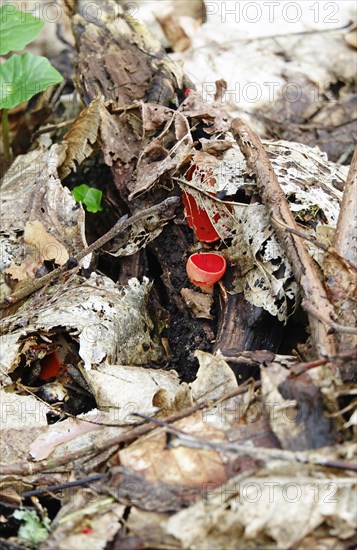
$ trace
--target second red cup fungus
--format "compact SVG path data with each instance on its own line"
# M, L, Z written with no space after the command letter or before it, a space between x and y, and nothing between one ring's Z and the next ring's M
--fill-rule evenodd
M213 286L224 274L226 270L226 261L224 257L218 254L212 253L204 253L198 254L198 253L190 256L187 262L186 268L187 274L190 280L194 285L198 286L203 290L209 292L212 290Z
M192 194L186 191L183 191L182 198L185 209L185 214L189 226L194 232L198 241L210 243L221 239L210 219L205 209L200 208ZM197 167L193 164L188 171L186 177L187 181L191 181ZM215 178L206 176L208 186L211 187L215 185ZM212 220L217 223L221 217L217 213ZM208 191L213 197L216 194ZM202 174L201 181L204 177Z

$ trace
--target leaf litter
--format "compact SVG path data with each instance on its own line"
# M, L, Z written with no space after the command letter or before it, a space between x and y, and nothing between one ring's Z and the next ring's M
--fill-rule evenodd
M349 170L315 146L325 142L290 131L289 137L274 123L274 138L262 140L231 123L232 115L241 114L242 104L221 101L229 86L222 81L235 48L222 50L211 98L194 90L210 70L212 39L205 36L214 21L201 2L191 2L189 12L181 1L179 13L154 18L146 2L147 23L161 29L175 52L170 58L158 40L151 37L145 25L109 1L104 6L105 19L99 25L66 7L77 41L78 68L74 79L85 106L59 144L42 137L34 150L16 158L2 182L2 264L1 405L5 412L2 473L3 498L31 505L31 489L40 501L49 493L58 506L43 548L122 547L137 545L180 548L283 548L348 545L355 535L355 447L352 441L355 411L353 368L356 354L351 309L355 271L349 253L342 259L337 252L346 248L344 210L340 208L344 190L354 185L355 157ZM171 211L140 218L141 213L171 195L190 194L209 218L221 241L211 246L228 259L229 271L211 296L189 288L184 266L190 252L205 249L186 227L182 205L174 220ZM137 218L121 235L86 254L88 226L97 223L76 204L68 188L97 163L104 162L112 172L111 187L104 188L105 207L124 219ZM260 29L257 36L243 35L247 61L262 38L272 71L282 83L290 81L276 46ZM257 322L263 314L279 320L285 339L296 325L306 329L283 347L260 336ZM298 38L281 37L278 44L300 64L302 53L324 37L314 33L302 46ZM252 126L271 138L264 123L281 108L281 98L268 110L249 109ZM326 319L321 295L309 300L319 279L330 284L333 315ZM45 363L56 352L62 361L57 378L44 383L40 376ZM332 69L313 60L302 65L308 83L317 62L319 87ZM349 79L350 58L346 43L337 36L332 44L346 61L339 78ZM231 332L231 349L215 347L215 334L227 322ZM257 331L259 348L238 348L239 334ZM274 195L260 184L271 169L282 193ZM127 260L131 276L121 285L121 262L118 276L107 264ZM64 484L79 478L84 483L69 500ZM177 62L180 55L189 74L196 67L192 85ZM24 528L16 534L20 545L23 531L30 528L30 516L22 516ZM24 298L12 303L11 296L25 287ZM294 226L286 222L285 207L293 214ZM243 382L236 374L237 365L247 372ZM296 108L291 126L302 123ZM332 334L347 327L348 338ZM318 263L304 264L305 252ZM288 235L296 253L287 252ZM47 284L35 286L45 272ZM227 41L232 28L222 26ZM42 525L48 525L48 512L44 512ZM260 159L251 162L260 146ZM125 83L118 95L117 82Z

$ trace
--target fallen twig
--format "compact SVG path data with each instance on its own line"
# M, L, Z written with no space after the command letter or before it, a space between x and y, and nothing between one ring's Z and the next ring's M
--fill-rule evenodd
M208 441L168 425L165 421L137 413L135 415L157 424L158 426L166 428L167 432L172 436L168 443L168 446L174 448L181 446L197 449L207 449L216 451L222 453L232 452L233 453L241 453L249 455L258 460L283 460L333 468L357 471L357 464L342 460L332 460L317 456L317 452L301 451L297 452L275 448L257 447L247 444L219 442Z
M312 259L308 253L302 239L286 231L277 221L297 230L297 226L283 191L282 191L267 154L259 138L243 120L236 118L232 123L232 132L247 160L247 166L256 177L256 182L263 201L267 208L279 239L291 264L295 279L299 284L305 299L305 303L309 302L322 313L324 319L336 320L334 309L329 301L324 288L319 278ZM334 355L336 351L335 337L329 334L329 325L309 313L309 321L314 346L318 355L327 356Z
M274 220L274 222L280 225L287 231L306 240L311 243L318 248L322 250L326 253L331 255L335 257L343 266L347 266L356 271L357 269L357 264L354 262L341 256L332 246L329 247L325 245L312 236L300 230L289 227L285 224L278 220ZM354 256L353 260L357 259Z
M100 443L96 442L85 447L59 457L34 463L29 461L21 463L6 465L8 464L0 464L0 475L32 475L47 470L59 467L70 463L92 453L97 453L119 445L131 443L141 436L145 435L153 430L158 426L152 423L137 426L127 432L119 434L119 435ZM168 424L175 422L193 414L198 411L212 408L223 401L232 397L243 393L251 388L252 379L250 379L230 393L223 396L218 400L212 403L208 403L204 401L182 410L167 417L164 421ZM260 384L260 381L254 384Z
M352 359L357 357L357 348L352 349L344 351L335 356L327 358L321 358L314 361L303 363L297 364L291 368L289 373L289 377L297 376L307 371L326 364L330 363L342 362L346 362ZM341 391L338 395L343 395Z
M357 335L357 327L348 326L344 326L330 320L326 317L315 307L311 303L303 301L302 304L305 310L310 313L318 319L330 326L332 331L335 332L345 334Z

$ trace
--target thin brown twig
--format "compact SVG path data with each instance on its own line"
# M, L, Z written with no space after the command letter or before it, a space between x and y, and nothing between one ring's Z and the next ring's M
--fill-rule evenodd
M343 193L343 196L336 230L333 243L333 247L339 255L343 256L348 262L355 262L357 255L357 147L356 145ZM346 274L341 271L338 265L332 265L328 274L327 283L331 295L331 299L334 303L339 323L343 325L356 326L357 320L356 304L352 297L357 281L356 274ZM357 338L354 336L357 332L351 333L344 332L338 336L338 344L340 350L347 349L357 344ZM349 285L351 292L345 291L346 297L341 300L341 288L347 289ZM348 370L352 371L352 367Z
M57 124L48 125L38 129L33 135L33 138L35 138L42 134L54 131L67 126L73 123L73 122L77 119L73 118Z
M329 254L337 258L345 267L349 267L355 271L357 270L357 265L349 259L347 259L342 256L332 247L325 246L325 245L312 236L300 230L290 227L285 224L280 220L274 219L273 221L277 224L281 225L285 230L310 242L315 246L320 249Z
M312 304L303 300L302 305L305 310L306 311L327 325L329 325L334 332L338 332L344 334L357 335L357 327L349 327L341 325L329 319L325 316Z
M225 453L229 452L234 453L242 453L253 456L255 459L264 460L283 460L314 465L357 471L357 464L342 460L331 460L324 457L317 457L308 451L293 451L284 449L261 447L232 442L215 442L206 440L178 429L173 426L168 425L165 421L136 413L137 415L166 429L167 432L173 436L169 443L170 447L175 448L182 446L197 449L209 449L218 452Z
M302 363L297 364L291 368L289 373L289 377L293 376L297 376L307 371L315 368L321 366L326 365L329 363L334 363L338 361L342 361L345 362L356 357L357 357L357 348L352 349L344 351L334 356L328 358L324 357L313 361ZM343 395L340 392L339 395Z

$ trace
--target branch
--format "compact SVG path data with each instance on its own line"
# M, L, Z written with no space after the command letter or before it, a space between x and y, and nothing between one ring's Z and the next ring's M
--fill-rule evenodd
M308 253L304 242L299 236L289 233L281 227L281 223L298 231L296 223L290 209L284 193L281 189L267 154L259 138L243 120L236 118L232 123L231 129L235 138L247 161L248 168L256 177L256 183L264 203L268 210L278 238L284 250L291 265L295 279L299 284L306 302L309 302L322 313L324 319L336 320L334 309L329 301L322 283L319 278L312 259ZM313 342L317 355L327 356L336 355L336 344L334 336L329 334L329 325L308 312Z

